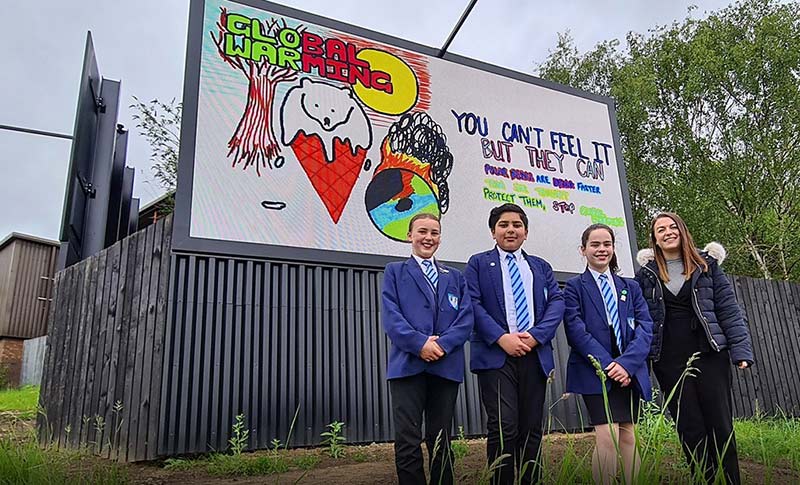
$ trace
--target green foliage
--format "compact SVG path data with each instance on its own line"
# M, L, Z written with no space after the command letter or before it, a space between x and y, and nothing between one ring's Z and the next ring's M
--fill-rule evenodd
M789 468L800 473L800 419L793 419L785 417L766 418L761 416L757 416L748 420L735 420L734 425L739 455L753 461L766 465L769 470L774 466Z
M164 469L176 471L202 470L212 476L253 476L270 475L284 473L293 468L307 471L315 468L321 460L317 454L306 454L292 458L285 453L271 450L266 454L230 454L216 453L203 457L194 459L182 458L171 458L164 461Z
M229 439L230 450L235 455L240 455L247 446L249 437L249 431L246 427L244 420L244 414L240 414L235 417L235 421L231 429L231 436Z
M5 436L0 439L0 484L6 485L75 483L76 484L125 484L130 481L125 468L115 463L89 464L82 463L85 455L78 453L67 453L45 448L40 448L33 438L20 439L14 436Z
M553 483L559 484L592 483L591 466L591 449L584 452L579 451L576 441L573 436L568 436L567 441L567 445L563 455L558 462L557 469L548 472L553 478ZM547 464L545 464L545 470L547 470Z
M270 449L274 452L272 453L277 453L281 447L281 443L279 439L275 438L274 437L270 443Z
M331 457L337 459L344 456L344 448L343 444L346 439L342 434L344 423L337 421L328 424L328 431L321 433L322 440L322 444L328 447L328 452Z
M154 177L166 191L175 191L177 183L177 170L180 139L180 132L182 112L182 104L174 99L166 103L155 99L146 103L133 96L134 102L130 107L135 111L132 116L140 133L151 146L151 160Z
M18 417L23 419L35 417L37 411L37 407L39 395L39 386L28 386L17 389L0 390L0 412L10 411L15 413Z
M318 455L308 454L295 458L293 461L294 466L302 470L310 470L315 468L320 463L321 459Z
M646 247L650 218L661 209L678 212L687 222L699 244L720 239L729 250L728 272L770 278L800 280L800 187L800 4L765 0L743 0L701 20L691 18L654 29L647 36L630 32L623 51L616 40L602 43L586 54L579 54L568 34L562 35L555 49L538 69L541 77L612 97L616 100L619 127L639 246Z
M463 460L467 455L469 451L469 446L466 439L463 426L458 426L458 438L455 440L451 440L451 455L454 463L457 463Z
M352 460L359 463L362 463L370 461L373 458L360 447L354 447L354 450L348 455Z
M197 466L196 460L185 459L179 458L167 458L164 462L163 468L167 470L178 471L183 471L190 470Z

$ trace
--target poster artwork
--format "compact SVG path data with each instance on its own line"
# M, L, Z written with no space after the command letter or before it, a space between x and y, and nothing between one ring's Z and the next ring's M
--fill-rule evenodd
M600 221L627 232L607 105L566 94L234 2L209 0L205 6L190 237L394 256L408 254L406 239L409 219L423 211L441 217L445 243L441 251L443 259L461 261L487 245L488 229L484 220L490 208L504 202L514 202L527 210L533 230L539 230L534 251L552 260L559 271L574 271L573 254L553 258L548 252L564 248L560 240L573 241L586 225ZM621 261L623 269L633 271L629 261Z

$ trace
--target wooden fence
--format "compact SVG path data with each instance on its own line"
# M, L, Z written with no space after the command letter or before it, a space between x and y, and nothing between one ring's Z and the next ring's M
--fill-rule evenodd
M163 348L170 271L169 262L172 218L167 218L118 242L100 253L56 274L40 400L39 434L41 442L67 448L88 446L100 455L123 461L155 459L159 432L159 412L162 378Z
M800 285L782 281L756 279L745 277L731 277L737 298L747 315L756 363L752 368L745 371L734 370L733 389L733 402L736 417L751 417L759 413L770 415L786 414L800 418L800 303Z
M293 414L300 409L291 445L316 445L327 421L345 420L349 442L390 441L392 434L384 372L387 346L378 318L381 270L340 268L201 255L170 254L171 221L170 217L57 274L41 394L40 440L71 449L88 445L101 455L124 461L148 460L161 456L224 449L233 417L241 412L252 431L248 447L265 447L274 436L284 441ZM747 313L757 364L746 372L734 371L734 407L737 416L748 417L758 413L800 415L800 311L800 285L732 276L737 296ZM561 398L568 349L561 329L556 342L557 374L548 396L555 429L577 429L579 398ZM456 415L470 435L486 430L472 374L461 391Z

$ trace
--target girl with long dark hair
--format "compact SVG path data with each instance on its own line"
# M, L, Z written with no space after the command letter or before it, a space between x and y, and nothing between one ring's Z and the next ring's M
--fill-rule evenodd
M612 228L603 224L593 224L583 232L580 249L588 264L584 273L567 281L564 294L565 302L565 330L571 349L567 371L567 391L582 394L589 413L589 423L595 427L596 444L592 459L594 483L615 483L619 451L623 467L624 483L635 483L639 461L636 446L634 427L638 413L640 399L651 400L651 386L646 362L652 338L652 323L645 300L636 281L616 275L619 268L614 250L615 237ZM607 413L601 380L590 358L598 360L607 377L605 384L609 408Z

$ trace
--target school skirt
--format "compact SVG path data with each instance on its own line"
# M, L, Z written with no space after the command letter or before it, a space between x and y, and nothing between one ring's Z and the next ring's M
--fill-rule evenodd
M620 386L617 382L613 382L611 389L608 393L609 406L612 423L636 423L638 419L640 402L641 397L634 381L626 387ZM609 423L602 394L583 394L584 402L588 410L590 425L595 426Z

